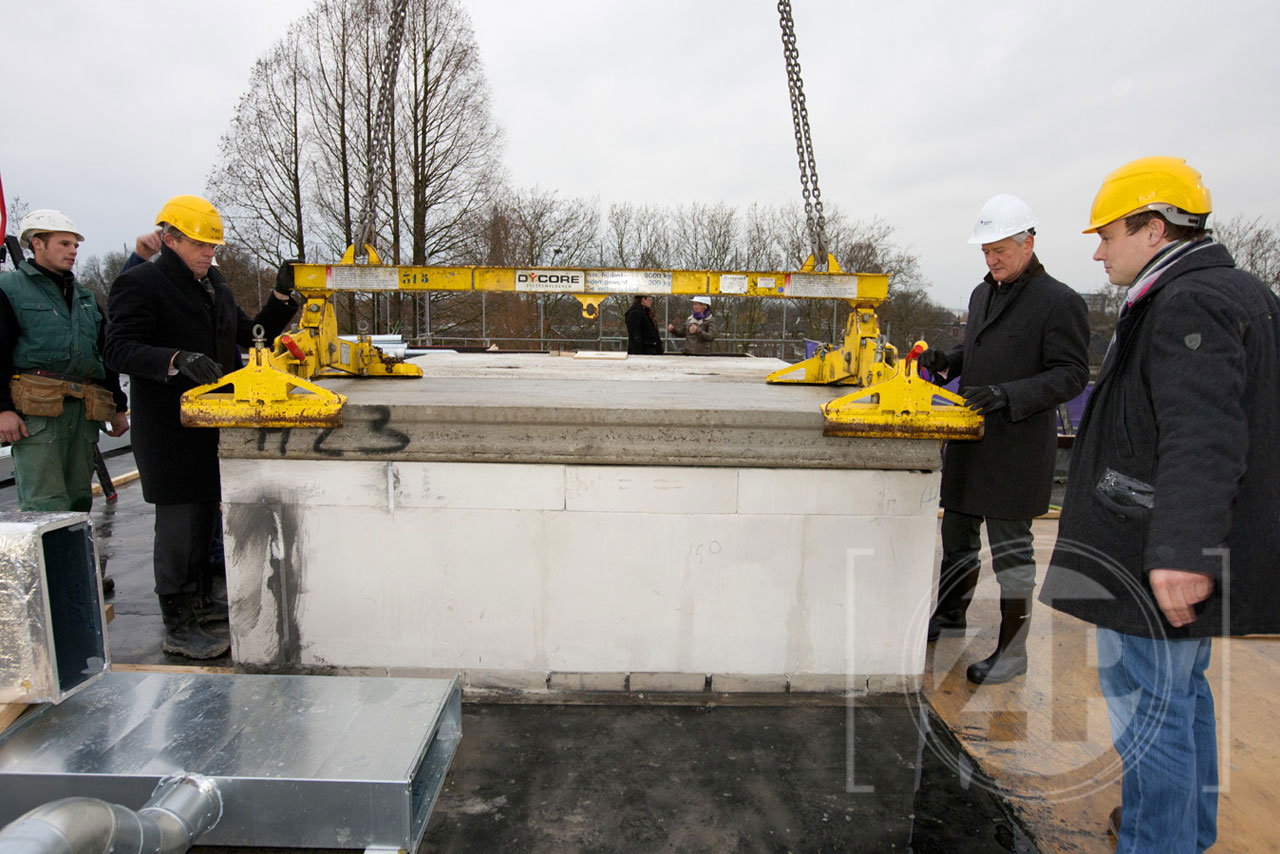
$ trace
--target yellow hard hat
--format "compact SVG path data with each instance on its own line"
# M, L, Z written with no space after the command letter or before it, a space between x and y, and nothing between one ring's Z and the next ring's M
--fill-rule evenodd
M1203 185L1201 175L1182 158L1156 156L1137 159L1118 168L1106 176L1093 202L1089 226L1083 233L1093 233L1110 223L1133 213L1144 210L1156 210L1174 224L1203 228L1212 207L1209 190Z
M192 195L178 195L168 200L157 215L156 224L168 223L188 238L206 243L220 245L224 244L222 219L216 208L204 198Z

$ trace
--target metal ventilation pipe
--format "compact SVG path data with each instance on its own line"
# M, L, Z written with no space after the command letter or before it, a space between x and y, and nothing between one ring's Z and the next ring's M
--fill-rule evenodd
M198 837L216 825L222 816L222 796L211 779L196 775L175 775L162 780L148 802L137 812L122 806L91 798L68 798L48 803L27 813L0 830L0 854L105 854L109 852L148 852L152 854L168 854L187 851Z

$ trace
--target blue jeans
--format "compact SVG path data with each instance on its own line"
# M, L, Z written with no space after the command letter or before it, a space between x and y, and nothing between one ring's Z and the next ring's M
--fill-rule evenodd
M1216 733L1212 692L1204 673L1210 661L1211 639L1153 639L1097 628L1099 680L1106 701L1114 745L1123 762L1122 791L1122 819L1117 854L1157 852L1201 852L1214 843L1217 833L1218 775Z

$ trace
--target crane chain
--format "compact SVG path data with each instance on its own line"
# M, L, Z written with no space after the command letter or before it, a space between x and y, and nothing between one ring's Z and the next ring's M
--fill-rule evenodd
M391 141L391 126L395 87L405 23L407 0L396 0L392 9L378 92L378 98L373 129L370 139L366 190L354 242L354 257L359 258L365 256L365 245L373 241L375 206L379 187L388 166L388 152Z
M811 137L790 0L778 0L777 6L779 14L788 84L806 218L806 227L816 270L827 270L827 252L825 230L825 219Z

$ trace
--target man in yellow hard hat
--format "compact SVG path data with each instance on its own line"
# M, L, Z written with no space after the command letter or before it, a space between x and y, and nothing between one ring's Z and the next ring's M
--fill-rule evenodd
M1109 173L1095 198L1087 232L1101 240L1093 258L1103 264L1112 284L1128 289L1124 306L1074 443L1056 548L1040 595L1044 603L1096 625L1099 682L1107 703L1114 744L1123 762L1122 807L1115 812L1119 851L1203 851L1216 841L1218 761L1212 692L1205 676L1214 636L1280 632L1280 588L1275 581L1280 549L1280 300L1254 276L1235 268L1233 258L1208 232L1211 198L1198 172L1179 158L1147 156Z
M212 204L198 196L182 195L166 201L155 221L161 228L159 256L123 271L110 289L106 357L109 366L131 377L134 448L145 500L155 505L154 573L165 629L163 651L196 659L214 658L228 651L228 639L212 626L226 621L226 602L212 603L208 556L219 511L220 489L216 429L182 427L178 400L187 389L215 381L224 374L242 367L240 348L251 346L253 326L261 323L270 339L281 333L296 311L288 265L284 263L275 290L256 317L251 319L237 306L222 275L213 264L216 248L224 243L222 219Z
M114 437L129 430L126 401L116 372L103 368L104 320L92 293L76 281L72 270L83 238L70 218L58 210L42 209L29 213L20 224L20 245L34 254L30 260L14 259L18 268L0 278L0 400L0 439L11 444L19 509L31 511L88 511L91 506L91 482L100 427ZM110 579L104 579L105 592L110 593Z

